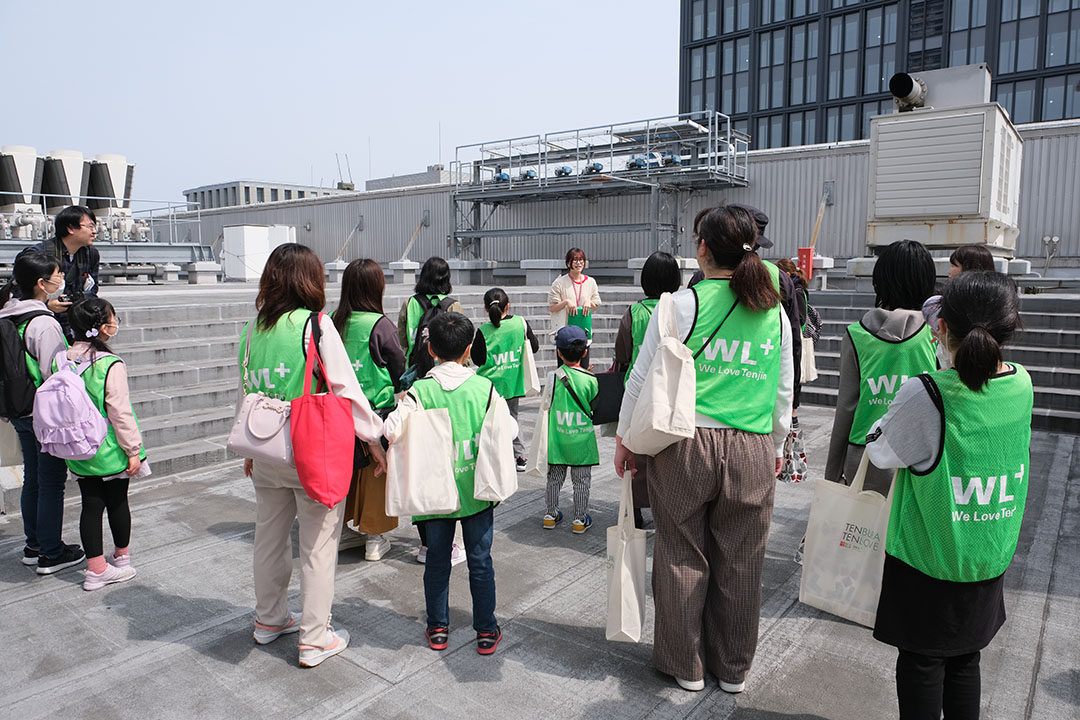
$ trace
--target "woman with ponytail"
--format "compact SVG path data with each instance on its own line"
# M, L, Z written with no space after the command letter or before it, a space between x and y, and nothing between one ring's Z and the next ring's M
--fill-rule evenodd
M23 564L35 568L38 574L47 575L80 563L85 556L80 545L66 545L62 539L63 506L67 469L63 460L43 452L34 432L30 406L18 412L13 408L6 408L3 414L13 425L23 453L24 480L21 492L21 509L26 540L22 558ZM52 374L52 360L67 347L62 328L46 304L61 296L65 288L65 280L56 259L34 251L20 253L14 264L12 280L0 290L0 323L10 323L22 344L25 356L25 373L37 388ZM0 370L7 377L9 368Z
M965 272L951 281L944 291L938 325L939 336L953 356L952 367L909 379L899 390L888 412L874 426L866 442L870 460L879 468L899 468L887 534L885 563L874 638L898 648L896 682L901 720L947 717L978 718L980 707L980 651L987 646L1005 621L1004 575L1014 555L1024 511L1029 478L1033 386L1027 371L1017 363L1003 361L1002 349L1019 325L1019 301L1014 282L998 272Z
M491 380L497 391L506 399L513 419L518 422L519 401L525 394L524 354L526 341L535 355L539 350L539 342L525 318L509 314L510 306L508 295L502 288L492 288L485 293L483 301L490 320L478 328L472 345L471 360L477 368L477 373ZM518 472L524 472L526 465L525 448L520 436L520 430L513 443Z
M678 335L696 356L696 435L667 447L650 460L647 483L656 532L652 577L656 612L653 662L657 669L674 677L682 689L703 690L706 669L717 677L724 692L741 693L756 650L763 563L780 460L791 414L793 372L790 323L780 304L779 270L761 260L754 249L758 231L751 213L740 207L720 206L700 211L694 223L698 262L705 276L695 287L672 294ZM654 313L626 383L616 438L615 468L619 474L637 469L633 454L622 444L661 336Z

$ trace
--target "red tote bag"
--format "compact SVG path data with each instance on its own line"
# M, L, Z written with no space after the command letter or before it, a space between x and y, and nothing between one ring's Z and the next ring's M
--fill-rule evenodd
M311 378L316 360L325 379L326 375L316 344L317 327L322 315L312 313L313 326L306 355L304 388L301 396L291 401L291 436L295 466L302 486L311 499L332 508L346 497L352 479L355 434L350 401L334 395L328 381L326 394L311 394Z

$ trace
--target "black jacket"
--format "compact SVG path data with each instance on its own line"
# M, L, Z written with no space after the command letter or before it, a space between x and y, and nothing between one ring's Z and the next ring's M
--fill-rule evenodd
M55 236L27 248L20 252L35 251L43 253L58 260L61 272L65 278L65 293L73 302L77 302L87 296L98 296L100 256L98 249L91 245L79 248L74 255L70 255L65 245ZM55 315L62 327L66 336L71 340L71 330L67 311Z

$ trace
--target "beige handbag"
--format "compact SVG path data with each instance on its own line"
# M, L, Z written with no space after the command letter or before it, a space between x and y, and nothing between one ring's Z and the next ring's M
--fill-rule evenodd
M474 475L474 499L479 500L497 502L504 501L516 492L518 487L516 463L513 448L513 441L515 434L511 432L513 423L506 400L497 393L493 386L479 438Z
M646 531L634 527L631 472L626 471L622 479L622 488L617 525L607 528L607 557L608 581L606 639L610 641L627 642L638 642L641 636L646 606Z
M524 346L523 368L525 377L525 398L535 397L540 394L541 387L534 354L532 350L530 342L526 339Z
M227 442L227 449L236 455L261 462L295 467L292 450L290 421L291 405L288 401L272 398L260 392L245 394L242 403L238 409ZM243 381L246 388L248 381L248 365L250 352L251 326L250 322L247 329L245 353L243 363Z
M452 463L454 452L451 420L447 408L423 409L415 397L410 395L417 402L418 408L407 414L391 437L387 458L385 513L392 518L422 515L441 515L455 512L461 506Z

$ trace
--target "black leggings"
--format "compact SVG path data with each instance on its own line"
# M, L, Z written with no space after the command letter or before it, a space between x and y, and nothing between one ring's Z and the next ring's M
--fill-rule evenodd
M113 479L106 481L99 477L77 477L82 499L82 508L80 520L80 536L87 557L91 558L103 555L103 512L108 509L108 519L115 547L126 547L130 544L131 519L127 496L129 483L129 479L125 477Z
M900 650L896 668L896 681L899 706L899 716L901 720L940 720L944 709L944 720L975 720L979 717L981 685L979 664L980 652L945 658L928 656Z

